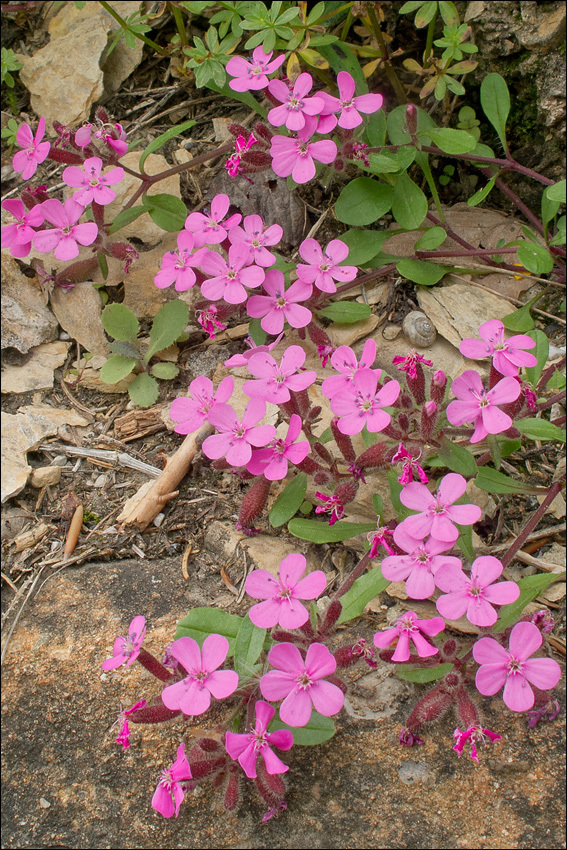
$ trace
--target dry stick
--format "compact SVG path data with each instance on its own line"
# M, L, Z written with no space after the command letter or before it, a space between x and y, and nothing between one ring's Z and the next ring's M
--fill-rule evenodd
M133 526L140 530L144 530L163 509L166 504L178 495L177 487L187 473L193 460L200 449L202 442L214 430L207 422L199 432L188 435L181 445L168 461L165 468L159 477L147 487L146 485L138 491L139 498L128 512L120 515L119 519L122 523L122 527Z
M555 482L552 485L545 499L513 543L504 556L500 559L503 566L507 567L517 553L525 543L528 536L535 528L545 514L548 507L559 492L561 492L562 486L562 482Z

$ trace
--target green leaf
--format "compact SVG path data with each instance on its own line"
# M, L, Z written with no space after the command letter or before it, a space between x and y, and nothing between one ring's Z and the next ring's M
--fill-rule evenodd
M560 205L559 201L549 199L545 191L541 198L542 221L544 228L555 217L559 209Z
M183 229L187 215L187 208L181 199L169 194L144 195L142 201L144 208L149 214L152 220L159 227L168 232L177 232Z
M112 235L124 227L137 219L141 215L147 211L144 206L135 206L117 214L109 229L109 235Z
M449 269L426 261L404 258L398 262L396 267L399 274L405 278L421 285L427 286L431 286L439 282Z
M493 628L497 634L516 623L521 617L526 606L546 590L549 585L558 580L564 580L566 574L549 573L551 574L539 574L528 576L519 580L517 583L520 588L520 595L516 601L507 605L501 607L498 619Z
M116 340L112 340L108 345L113 353L120 354L127 358L133 358L141 362L141 355L137 345L130 341Z
M529 242L521 242L517 248L517 253L518 259L525 268L532 273L537 275L546 274L552 271L554 264L553 258L549 252L545 247Z
M482 107L486 116L495 129L498 135L504 149L507 150L506 133L506 124L510 109L510 97L507 85L503 77L496 73L491 73L486 76L482 82L480 90L480 98Z
M387 469L387 477L389 486L391 503L399 519L402 520L414 513L409 509L403 505L400 499L400 494L404 486L398 481L398 471L394 468Z
M438 6L437 0L428 0L420 5L421 7L416 14L414 19L414 23L417 29L423 28L429 24L436 15Z
M415 244L415 249L424 251L427 250L435 250L443 244L447 237L446 231L441 226L433 226L435 227L428 228Z
M365 534L376 529L376 523L356 523L344 521L340 521L331 526L327 522L298 518L293 518L288 525L288 529L291 534L301 539L321 544L346 540L361 534Z
M549 355L549 340L543 331L535 329L529 332L528 336L535 340L536 344L535 348L529 349L529 353L533 354L537 359L537 364L532 367L526 367L525 372L527 380L531 383L534 388L536 387L546 363Z
M521 419L514 424L523 435L535 440L549 440L559 442L566 442L566 429L563 429L546 420L537 418Z
M392 202L392 214L399 225L405 229L412 230L420 226L428 212L428 204L426 196L413 180L405 172L397 177Z
M253 675L255 662L257 661L263 649L266 636L267 630L263 628L259 628L253 624L247 614L241 624L235 641L234 652L234 668L241 679L246 679Z
M269 520L272 526L277 528L283 525L293 517L303 502L305 497L307 486L307 477L305 473L298 473L286 486L276 499L269 515Z
M456 27L459 25L460 21L459 15L455 5L447 0L439 0L439 11L443 20L447 27Z
M279 711L269 725L269 732L273 732L282 729L292 731L295 746L313 746L321 744L333 737L335 733L335 726L332 718L323 716L319 714L313 708L309 722L304 727L292 727L284 723L279 717Z
M121 380L131 373L137 363L137 359L126 357L120 354L113 354L103 365L100 372L100 378L104 383L113 384Z
M377 174L394 173L404 171L411 165L415 158L417 152L414 146L405 146L400 148L395 152L385 150L379 153L371 152L368 155L369 164L368 168L372 173Z
M137 376L128 387L128 392L132 401L140 407L145 408L149 407L157 401L159 394L159 389L157 381L147 373L143 372Z
M457 524L460 533L458 538L456 544L461 550L466 560L471 564L475 559L475 554L472 537L472 526L461 526Z
M504 317L502 321L506 329L514 332L525 333L533 329L535 325L535 323L531 315L531 308L537 299L537 296L528 302L522 307L510 314Z
M337 625L347 622L361 615L366 605L380 593L389 586L390 581L383 577L380 567L375 567L356 580L351 587L340 599L342 606L342 611L337 621Z
M438 453L447 467L452 471L460 474L468 478L476 475L478 470L474 457L465 447L452 442L444 436L441 441Z
M372 497L372 501L373 507L377 515L377 516L381 516L383 511L383 497L379 494L374 494Z
M115 339L120 340L135 340L137 336L139 328L139 324L137 319L133 312L123 304L116 303L111 305L107 305L101 313L101 318L103 326L107 333Z
M561 373L557 368L548 381L546 385L548 389L564 389L566 385L566 376Z
M97 252L97 259L102 276L105 281L107 280L108 276L108 264L106 256L100 252Z
M176 377L179 372L179 368L174 363L168 362L160 362L153 365L150 371L153 376L159 379L166 380L170 380Z
M404 145L413 143L406 125L406 105L401 105L392 110L387 117L387 129L391 144L396 145ZM436 123L429 113L417 106L417 133L436 127Z
M165 303L156 315L150 333L150 345L144 356L144 362L148 363L153 355L173 344L182 332L189 321L189 313L187 304L179 298Z
M372 147L380 147L385 144L386 134L386 118L383 108L366 117L366 124L364 136L364 141Z
M352 324L367 319L371 314L371 309L368 305L355 302L342 301L340 302L333 302L326 307L317 311L317 315L341 324Z
M392 234L387 231L381 231L356 229L347 231L346 233L341 235L340 240L349 246L349 254L347 258L344 262L348 265L363 266L380 252L384 243Z
M144 164L148 156L161 148L165 143L194 126L196 122L195 120L189 120L173 127L172 127L152 141L144 150L141 155L138 166L141 172L143 170ZM213 27L210 31L215 31Z
M564 245L566 242L567 219L565 214L558 219L557 224L557 232L552 239L550 243L553 246L560 245Z
M476 486L480 489L493 494L519 493L526 494L535 494L540 492L541 488L537 488L525 483L512 478L490 467L482 466L478 471L475 481Z
M335 206L335 212L339 220L345 224L361 226L372 223L383 216L391 208L394 194L394 190L392 186L379 183L371 178L359 177L349 182L341 192Z
M261 320L256 318L251 318L249 325L249 334L252 339L257 346L265 344L267 338L267 334L261 327Z
M467 205L473 207L477 205L483 201L490 193L494 187L497 176L498 175L494 175L488 182L486 185L469 197L467 201Z
M229 642L229 657L234 654L237 636L244 618L216 608L206 607L194 608L183 618L178 622L175 635L175 639L186 636L193 638L201 647L208 634L219 634L227 638Z
M368 93L368 84L364 76L361 65L358 58L349 45L341 41L337 41L332 44L319 47L318 51L329 63L330 68L337 74L341 71L348 71L354 79L356 84L356 92L362 94Z
M558 202L563 204L567 203L566 192L566 180L564 179L551 186L547 187L544 193L549 200Z
M402 679L411 682L422 684L434 681L441 678L453 669L453 664L449 662L443 663L431 668L425 668L400 665L396 665L395 670L397 676Z
M463 130L454 129L441 127L428 130L419 135L430 139L433 143L444 152L450 154L462 154L471 152L477 146L477 140L469 133Z

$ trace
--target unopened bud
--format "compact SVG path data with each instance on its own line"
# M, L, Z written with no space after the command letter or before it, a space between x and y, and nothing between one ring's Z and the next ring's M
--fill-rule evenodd
M349 481L339 484L336 488L334 494L343 506L353 501L357 493L359 484L358 481Z
M417 122L417 110L414 104L409 103L406 107L405 116L407 129L412 139L416 136L418 127Z
M430 401L423 406L421 419L420 430L421 435L424 441L430 441L434 432L437 419L438 408L436 402Z
M266 504L271 484L263 475L250 489L243 498L238 520L243 529L250 527L253 520L261 514Z
M445 373L441 370L438 370L433 376L430 387L430 396L431 400L439 404L443 401L447 380Z
M227 786L224 799L224 808L228 811L233 811L238 805L240 795L239 790L239 777L237 773L231 772L229 775Z

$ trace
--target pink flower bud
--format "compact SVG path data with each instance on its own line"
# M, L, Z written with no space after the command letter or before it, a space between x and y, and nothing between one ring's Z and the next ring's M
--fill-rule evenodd
M412 137L416 135L417 131L417 110L414 104L408 104L406 107L406 125L409 133Z

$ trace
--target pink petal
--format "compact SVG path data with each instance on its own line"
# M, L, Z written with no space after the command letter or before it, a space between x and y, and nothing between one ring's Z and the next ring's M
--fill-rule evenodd
M471 338L463 339L460 345L460 353L465 357L472 359L481 359L490 356L490 347L484 342Z
M164 817L169 818L173 816L175 812L175 808L171 793L160 782L157 786L153 796L151 806Z
M520 622L515 625L510 635L509 646L510 653L515 657L521 660L526 660L536 651L541 647L543 640L540 630L533 623L525 622Z
M487 600L481 597L470 599L467 608L467 617L471 623L480 627L488 627L494 625L497 619L497 613Z
M284 672L295 675L300 673L304 668L304 663L298 648L292 644L288 643L281 643L272 648L269 653L268 658L269 663L273 666Z
M207 678L206 683L206 687L216 699L222 699L228 697L235 691L238 686L238 674L232 670L218 670L211 673Z
M264 628L269 629L274 627L279 621L281 611L282 603L272 598L270 598L265 601L258 603L250 608L249 613L249 617L253 624L259 628Z
M283 559L280 564L279 570L280 580L286 587L291 588L295 587L299 580L306 570L306 560L304 556L296 553L292 553Z
M463 593L457 592L442 595L437 599L436 604L437 609L442 616L449 620L457 620L464 615L467 610L469 601L468 597ZM437 579L436 575L436 583L438 584Z
M312 711L312 702L308 692L300 690L296 692L293 691L286 697L280 707L279 713L282 721L292 727L301 727L306 725L309 721Z
M332 140L322 140L309 144L308 149L309 155L318 161L324 164L329 164L333 162L337 155L337 146Z
M414 644L420 657L430 657L438 653L438 649L430 643L417 631L410 632L410 637Z
M520 589L516 582L510 581L503 581L485 588L484 597L492 604L503 605L512 603L517 600L520 594Z
M226 637L216 634L210 634L204 641L201 648L201 657L202 669L211 672L221 666L225 660L228 653L229 643Z
M409 482L403 489L400 494L400 501L407 507L413 510L424 511L433 506L436 501L426 486L417 482Z
M97 236L99 230L95 222L86 222L85 223L74 225L72 229L72 238L77 241L83 246L87 246L93 243Z
M34 138L31 129L27 123L20 126L16 134L16 141L19 146L26 149L33 144Z
M373 113L379 110L382 106L383 102L382 94L370 93L369 94L361 95L354 98L354 105L357 110L366 114Z
M295 679L299 672L294 675L276 670L270 670L260 679L260 689L263 696L267 700L275 702L286 697L295 686Z
M493 556L481 556L476 559L472 565L471 575L471 579L478 578L482 585L486 586L496 581L502 573L503 569L503 565L498 559Z
M437 492L438 499L445 505L451 504L459 499L465 493L467 484L466 480L462 475L455 473L449 473L442 479Z
M62 203L56 199L49 199L41 204L42 211L44 215L45 220L59 228L65 228L69 223L65 214L65 209Z
M230 200L228 195L222 193L216 195L211 202L210 208L211 210L211 216L215 221L220 222L226 215L230 206Z
M533 685L541 690L549 690L556 686L561 676L561 669L558 663L554 659L546 658L536 658L525 661L523 665L522 671L525 677Z
M78 256L79 250L75 239L70 235L62 235L54 251L54 256L58 259L64 260L64 261L72 259Z
M533 691L525 677L521 673L508 676L504 689L503 698L506 705L513 711L521 712L531 709L535 700Z
M479 668L476 674L475 683L478 691L485 696L492 696L498 692L507 681L506 672L506 666L503 664L485 664Z
M299 599L310 600L315 599L322 594L326 586L326 577L324 571L318 570L307 575L297 583L294 589L294 596Z
M310 677L318 679L336 672L336 660L324 644L317 643L313 643L308 648L305 661L305 666Z
M186 690L185 695L181 696L179 707L183 713L189 716L197 716L203 714L209 709L211 702L211 698L210 691L199 682L192 682ZM166 688L162 693L162 698L165 704L164 694L170 689Z
M246 593L253 598L258 599L271 599L279 590L279 583L275 577L266 570L262 569L256 569L246 578L245 589Z
M262 748L260 752L265 762L267 773L271 775L284 773L288 771L289 767L283 763L279 757L268 746ZM288 731L288 735L292 734ZM293 743L293 735L292 737L292 745ZM281 730L282 732L287 730Z
M309 618L309 612L301 603L291 598L289 601L286 600L281 603L279 614L279 623L282 628L289 630L293 630L299 628L305 624Z
M433 594L435 588L435 584L433 576L430 571L422 567L418 567L411 572L406 581L405 591L413 599L426 599Z
M299 184L303 184L309 182L316 175L316 169L311 154L296 160L295 164L292 171L292 177L295 182Z
M201 651L197 642L191 638L187 636L175 640L171 646L171 654L180 662L187 672L198 671L201 669Z
M344 695L340 688L332 683L323 680L316 683L311 687L309 693L315 710L324 716L331 716L340 712L344 704Z
M473 645L473 656L476 662L482 665L492 665L496 664L505 665L509 662L509 654L495 639L488 637L483 637Z
M340 116L338 120L338 125L345 129L353 129L361 124L363 120L362 118L354 106L349 106L343 108Z
M355 82L352 76L347 71L340 71L337 76L337 82L339 90L339 96L341 101L350 101L354 95L355 89Z

